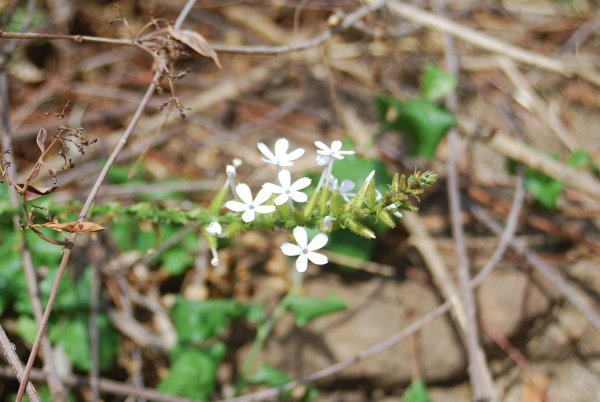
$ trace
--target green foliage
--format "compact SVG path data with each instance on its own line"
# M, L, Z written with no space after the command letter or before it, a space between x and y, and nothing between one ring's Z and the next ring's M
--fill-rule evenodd
M440 69L432 63L428 63L425 67L421 80L421 94L422 98L428 101L435 102L441 100L453 92L456 88L458 84L458 81L456 77Z
M564 183L552 178L537 170L526 167L524 172L525 186L526 190L541 204L546 208L550 210L556 210L558 201L564 190ZM587 152L580 150L574 150L571 154L567 162L568 166L575 169L593 169L591 156ZM507 162L507 169L512 174L516 173L517 163L513 160L508 159ZM558 154L547 154L554 159L558 159Z
M186 348L179 348L175 350L172 355L172 363L167 376L158 385L157 390L165 393L178 395L200 401L207 401L215 390L217 370L226 352L225 344L218 343L206 349Z
M292 313L296 319L297 324L300 326L304 326L314 319L320 316L340 311L345 310L346 306L345 302L335 296L331 296L326 299L320 299L307 296L300 296L295 294L288 297L286 306Z
M564 188L563 184L559 181L549 177L539 171L532 169L526 169L525 174L525 188L530 193L546 208L550 210L555 210L557 207L557 203L558 199L562 193Z
M182 247L175 247L171 249L166 251L162 255L161 260L163 264L163 269L171 275L179 275L185 272L185 270L193 265L194 259L188 250Z
M582 150L576 150L571 153L567 165L575 169L581 169L588 168L592 167L592 159L591 155L587 152Z
M406 390L403 396L403 402L431 402L427 389L425 382L422 379L418 378L413 380L409 387Z
M45 386L40 389L41 388L37 388L40 398L41 401L52 401L52 395L49 388ZM67 402L75 402L75 397L71 394L69 394L67 398ZM26 394L21 401L27 402L31 401L30 400ZM16 393L7 398L9 399L7 400L16 400Z
M411 156L421 156L429 160L433 159L438 144L452 126L456 125L456 119L453 114L445 110L442 106L425 99L415 99L404 102L388 96L381 96L376 99L376 107L382 127L381 132L392 130L406 136L408 143L408 151Z
M52 342L61 346L75 367L81 370L88 371L91 369L91 360L89 334L88 330L89 326L88 317L81 315L76 317L65 318L50 327L49 336ZM99 345L99 366L101 370L109 369L113 364L119 352L117 335L112 327L108 318L105 314L98 315Z
M205 341L222 333L232 319L236 319L245 318L251 321L256 322L262 320L264 316L263 306L249 303L243 303L232 300L214 300L196 301L178 298L171 312L180 343L200 343Z
M451 93L456 87L458 83L456 78L432 64L426 64L421 80L421 97L403 102L390 96L380 96L376 98L375 105L381 125L380 133L391 130L401 134L407 138L409 155L414 156L420 156L430 160L434 157L438 144L452 126L456 125L456 117L445 109L441 104L436 103Z
M271 388L278 387L283 385L292 381L292 378L286 373L267 364L263 364L258 368L254 374L245 380L245 384L250 385L266 385ZM309 386L306 394L298 401L303 402L309 402L317 400L318 396L318 392L314 386ZM291 398L291 391L287 391L279 395L284 398Z
M361 237L358 237L348 230L339 230L329 235L329 240L327 245L327 249L335 253L344 255L364 261L369 260L375 248L375 239L365 239Z

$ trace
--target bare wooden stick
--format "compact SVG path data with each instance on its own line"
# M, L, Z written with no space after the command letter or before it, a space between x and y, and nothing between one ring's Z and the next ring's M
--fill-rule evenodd
M571 64L554 57L550 57L518 47L509 43L499 40L479 31L451 21L439 15L434 14L397 0L390 0L388 6L392 12L415 23L447 33L468 43L486 50L503 55L517 61L568 76L578 76L600 86L600 76L597 72L584 69L575 63Z
M505 73L511 80L517 89L513 96L514 100L527 109L533 111L546 123L548 127L565 146L571 151L579 148L577 141L565 126L557 115L541 97L537 95L534 89L527 79L518 69L513 61L505 57L497 57L499 65Z
M99 190L110 169L131 136L141 117L145 108L154 92L156 90L157 82L162 74L162 67L159 68L154 75L153 79L139 105L127 128L123 133L121 137L96 180L83 206L79 216L78 221L84 221ZM16 402L21 402L24 394L25 389L24 385L27 381L40 346L41 340L45 333L50 315L55 301L62 278L71 255L72 247L78 234L74 232L70 239L70 244L64 248L63 254L57 275L53 285L40 327L33 345L17 395ZM188 0L181 13L188 13L196 0ZM175 28L179 28L184 19L178 19L179 25L175 25Z
M0 347L4 356L11 367L14 374L23 384L23 375L24 371L21 363L16 353L14 345L10 341L5 332L2 326L0 324ZM27 381L27 385L26 390L30 401L36 402L40 402L39 396L37 392L31 383L32 382Z
M12 150L12 130L10 121L9 108L10 100L9 95L7 73L5 67L13 52L17 43L16 41L10 41L3 51L0 69L0 91L2 115L2 148L6 151ZM17 236L17 246L20 251L29 294L36 323L41 324L43 309L33 260L25 240L24 236ZM66 399L66 392L57 375L56 365L53 359L52 350L49 340L45 339L42 344L44 359L44 369L48 374L48 385L53 398L57 401L62 401ZM17 176L17 164L12 152L5 156L10 165L7 170L13 179ZM36 1L29 0L28 5L28 14L22 29L29 29L35 9ZM16 209L19 205L18 195L12 186L9 190L9 200L12 207ZM15 213L12 217L13 228L17 234L21 230L20 217Z
M522 163L527 166L540 171L553 178L563 182L566 186L577 190L593 197L598 200L600 197L600 182L591 174L587 172L574 170L562 163L553 159L537 150L531 148L522 142L502 132L498 132L485 142L492 149L509 158ZM460 124L465 128L467 126Z

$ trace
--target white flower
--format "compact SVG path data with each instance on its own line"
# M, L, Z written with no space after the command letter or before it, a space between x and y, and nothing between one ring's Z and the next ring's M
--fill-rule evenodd
M304 176L293 183L291 183L291 173L287 170L281 170L278 174L279 185L271 183L265 183L263 187L276 194L281 194L274 199L275 205L281 205L288 201L290 198L297 202L306 202L308 198L306 194L299 191L309 186L312 180Z
M261 159L267 163L282 166L292 166L294 161L302 156L305 151L301 148L296 149L288 153L289 144L288 140L284 138L280 138L275 142L274 151L273 153L265 144L261 143L257 144L259 151L266 157Z
M339 191L344 200L347 201L353 196L356 194L351 192L354 188L355 187L355 183L351 180L345 179L339 186Z
M281 245L281 249L284 254L288 256L298 256L295 265L298 272L304 272L306 271L309 260L316 265L324 265L329 261L325 255L314 252L325 246L328 240L327 234L319 233L308 244L307 233L305 227L294 227L293 234L297 244L285 243Z
M329 231L331 228L333 224L333 220L335 220L336 219L329 215L328 215L324 217L323 222L323 229L324 227L325 231Z
M225 207L235 212L243 212L242 216L242 220L247 223L252 221L256 218L256 213L270 213L275 211L275 206L271 205L261 205L271 197L272 193L267 189L263 188L258 192L257 197L253 199L251 191L248 185L243 183L241 183L236 186L235 190L237 195L241 201L232 200L225 203Z
M222 233L222 226L217 221L213 221L207 226L206 230L208 233L217 237L221 237Z
M356 152L352 151L345 151L341 150L342 146L342 142L338 140L334 140L330 147L320 141L315 141L315 145L320 149L316 150L318 155L317 160L318 165L324 165L329 162L331 158L339 159L340 160L344 158L344 155L352 155Z

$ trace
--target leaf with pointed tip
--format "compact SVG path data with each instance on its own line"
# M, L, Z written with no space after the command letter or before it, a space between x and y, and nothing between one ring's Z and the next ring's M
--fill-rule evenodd
M31 226L38 227L43 227L51 229L58 231L63 231L71 233L85 233L96 232L104 230L104 227L93 222L76 222L78 221L73 222L59 223L57 221L40 224L35 224Z
M217 54L204 37L195 31L178 29L171 26L168 29L169 35L188 46L201 55L212 58L219 69L222 68Z
M37 188L31 185L27 185L27 190L25 194L26 200L30 201L51 193L56 190L57 187L55 187ZM22 189L24 186L24 184L18 184L18 186Z
M45 144L47 139L47 132L44 128L40 128L40 130L39 130L36 138L36 142L38 146L42 153L44 152L46 148Z

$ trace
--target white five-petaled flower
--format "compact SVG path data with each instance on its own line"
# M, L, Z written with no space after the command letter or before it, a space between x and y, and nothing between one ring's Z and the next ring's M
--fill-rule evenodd
M279 185L271 183L265 183L263 187L276 194L281 194L274 199L275 205L281 205L288 201L290 198L297 202L306 202L308 198L306 194L300 191L310 185L311 179L304 177L297 180L293 183L291 181L291 173L287 170L281 170L278 174Z
M339 186L338 191L345 201L348 201L351 197L355 195L352 191L355 187L355 183L348 179L344 179Z
M292 166L294 161L301 157L305 151L301 148L296 149L288 153L289 144L288 140L284 138L280 138L275 143L273 152L263 143L257 143L258 148L265 157L261 159L267 163L283 167L287 167Z
M327 234L319 233L308 244L308 237L306 229L303 227L294 227L293 234L297 244L287 243L287 242L281 245L281 249L284 254L288 256L298 256L295 265L298 272L305 272L307 268L309 260L316 265L325 265L328 261L326 256L320 253L314 252L325 246L328 240Z
M210 234L217 237L221 237L222 235L222 226L217 221L213 221L206 227L206 231Z
M255 198L253 199L251 191L248 185L244 183L241 183L236 186L235 191L241 202L236 200L227 201L224 206L235 212L243 212L242 216L242 220L247 223L252 221L256 218L256 213L270 213L275 211L275 206L271 205L261 205L270 198L272 194L270 190L263 188L259 191Z
M339 140L334 140L330 146L328 146L324 143L320 141L315 141L315 145L318 147L317 153L318 155L317 160L318 164L323 165L327 164L331 158L339 159L340 160L344 158L344 155L352 155L356 152L352 151L346 151L342 150L342 142Z

